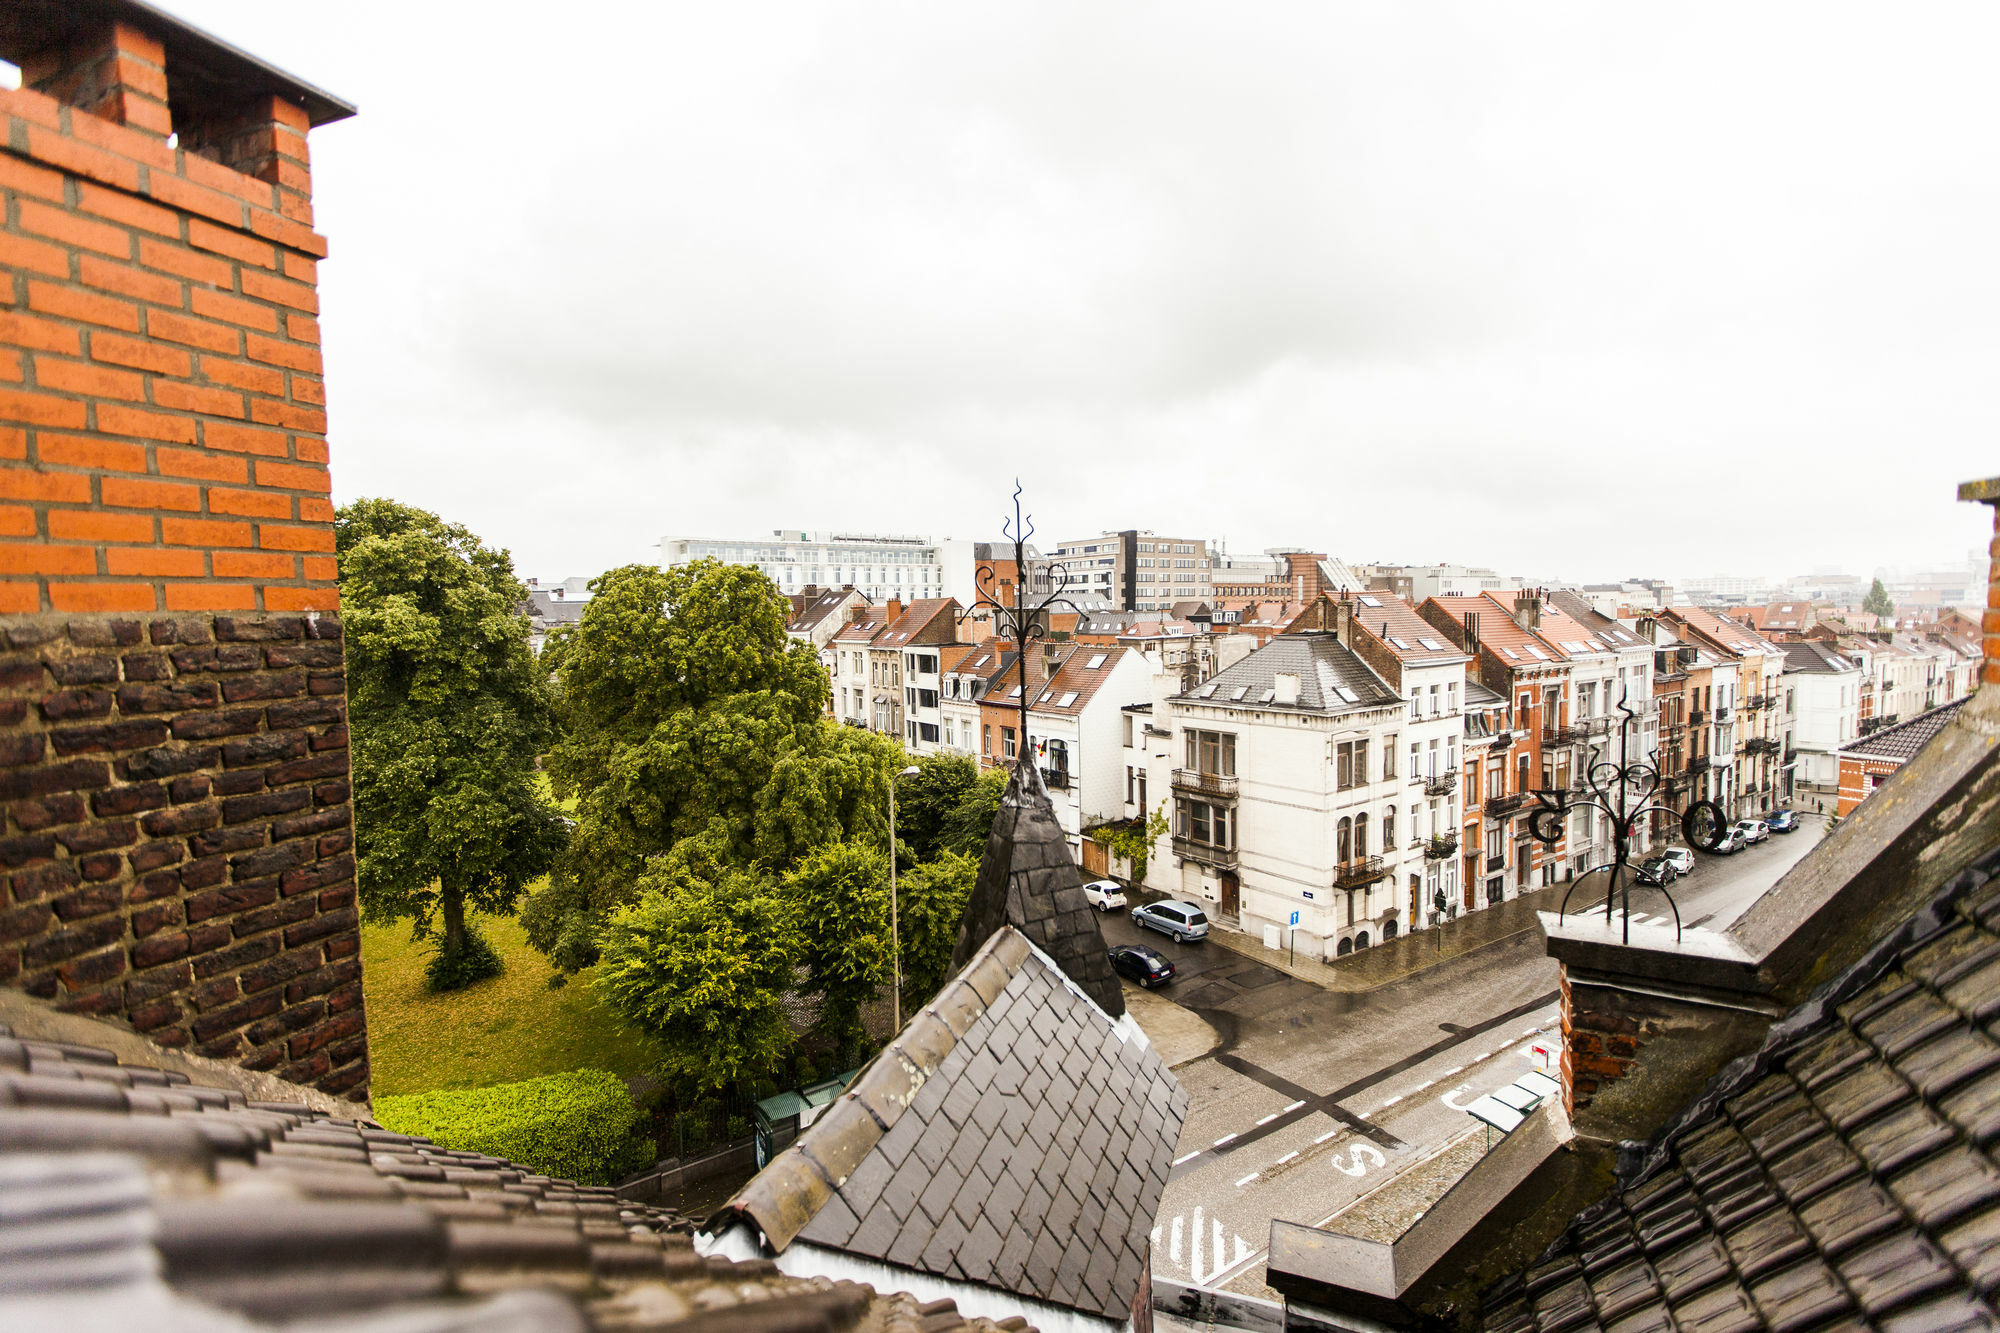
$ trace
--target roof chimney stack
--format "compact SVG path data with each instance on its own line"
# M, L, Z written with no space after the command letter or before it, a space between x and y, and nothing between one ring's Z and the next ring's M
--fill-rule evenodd
M1516 595L1514 606L1514 620L1524 631L1538 631L1540 619L1540 598L1534 590L1523 590Z
M1476 611L1469 611L1464 614L1463 624L1466 650L1469 655L1476 657L1480 649L1480 613Z

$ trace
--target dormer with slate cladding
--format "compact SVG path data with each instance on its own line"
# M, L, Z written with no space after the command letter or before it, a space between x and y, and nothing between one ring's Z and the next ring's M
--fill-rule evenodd
M123 1019L158 1043L240 1063L350 1098L366 1098L368 1071L358 952L342 650L315 283L327 245L313 230L307 133L354 108L151 7L114 0L17 0L0 9L0 56L20 67L22 87L0 93L0 263L0 666L0 982L81 1012Z

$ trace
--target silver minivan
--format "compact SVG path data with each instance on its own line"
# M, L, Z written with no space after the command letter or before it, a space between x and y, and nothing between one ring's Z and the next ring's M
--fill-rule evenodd
M1207 916L1196 904L1183 901L1166 901L1144 905L1131 911L1131 919L1140 926L1154 930L1184 942L1205 939L1209 929Z

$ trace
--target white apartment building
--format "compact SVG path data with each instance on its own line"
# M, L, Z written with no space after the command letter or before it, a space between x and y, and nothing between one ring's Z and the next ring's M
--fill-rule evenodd
M660 539L659 566L669 568L705 559L756 566L786 595L800 593L805 587L851 584L875 603L895 598L905 601L954 596L964 605L971 601L973 543L909 536L890 536L822 531L775 530L767 537L731 539L670 536Z
M1062 646L1052 663L1053 671L1040 685L1029 708L1028 731L1030 754L1041 769L1056 816L1080 862L1083 831L1123 817L1125 801L1123 774L1123 709L1146 700L1151 690L1151 669L1141 654L1124 648L1073 644Z
M1862 671L1854 659L1825 641L1809 640L1783 645L1787 664L1780 688L1786 693L1797 766L1795 777L1798 797L1823 804L1830 811L1836 806L1839 784L1838 749L1859 738Z
M1449 853L1408 850L1412 800L1398 749L1408 735L1408 702L1332 632L1283 635L1192 690L1169 697L1144 731L1151 792L1172 792L1171 827L1149 864L1148 887L1208 906L1225 927L1232 924L1275 945L1290 943L1304 956L1330 959L1404 933L1412 926L1408 902L1399 887L1414 872L1422 883L1428 857L1456 861Z

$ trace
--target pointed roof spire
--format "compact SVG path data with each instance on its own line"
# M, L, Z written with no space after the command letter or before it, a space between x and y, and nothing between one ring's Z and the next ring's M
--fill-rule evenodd
M1120 984L1111 966L1095 913L1084 898L1078 871L1036 765L1017 763L992 825L975 885L967 903L952 961L954 973L964 967L992 934L1004 925L1012 925L1057 963L1064 973L1114 1020L1125 1012Z

